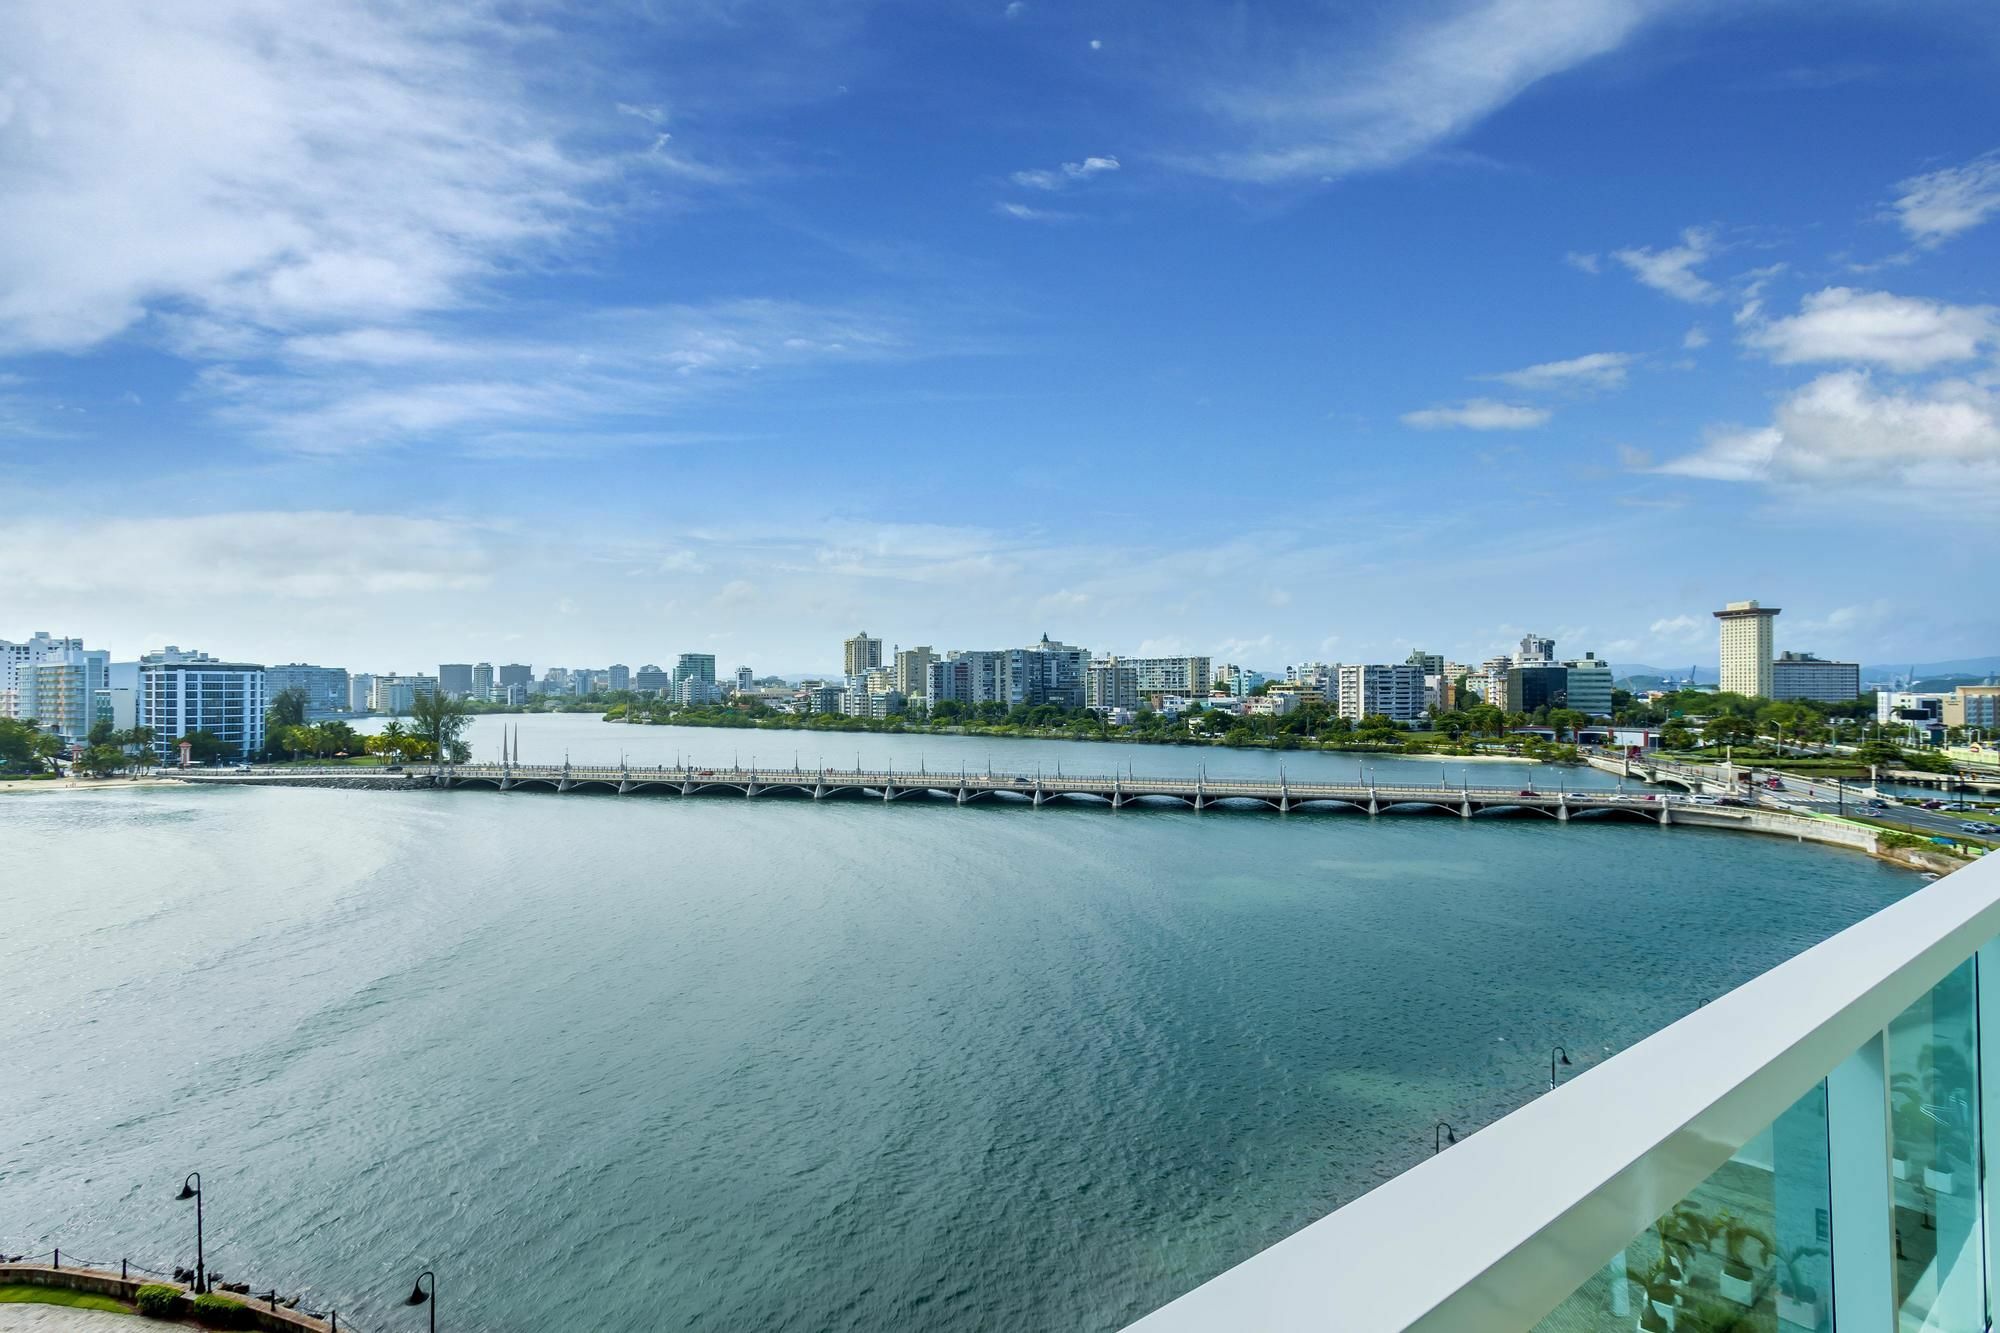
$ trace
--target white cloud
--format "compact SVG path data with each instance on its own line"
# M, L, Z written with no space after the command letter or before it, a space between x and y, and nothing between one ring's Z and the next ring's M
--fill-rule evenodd
M1090 50L1095 51L1101 51L1103 47L1103 43L1101 39L1091 39L1088 44Z
M1896 188L1902 192L1892 205L1905 232L1924 247L1934 247L2000 212L2000 151L1987 153L1962 166L1943 169L1903 180Z
M1778 407L1769 426L1713 431L1700 450L1660 466L1660 472L1722 481L1757 482L1787 487L1866 491L1870 496L1927 498L1957 504L1971 497L2000 495L2000 394L1991 386L1953 379L1912 391L1879 392L1865 372L1843 371L1823 375L1790 394Z
M174 309L232 328L396 317L458 305L501 268L559 247L613 168L566 145L566 124L537 107L523 80L494 53L509 46L493 18L436 6L392 10L348 0L294 7L238 0L142 7L94 0L17 0L0 8L0 178L0 348L85 349L135 325L151 310Z
M1571 251L1565 254L1564 261L1572 267L1586 273L1594 275L1601 272L1601 257L1595 253Z
M1754 326L1743 341L1780 364L1838 361L1870 363L1901 372L1919 371L1954 362L1976 359L2000 337L1995 308L1956 306L1879 292L1834 287L1806 296L1797 315Z
M1708 345L1710 338L1706 331L1698 324L1689 328L1682 340L1682 348L1690 350L1698 349Z
M887 362L943 349L936 340L919 341L900 319L878 313L763 300L738 300L705 305L603 311L550 325L539 337L469 337L451 342L418 329L366 327L286 339L262 351L279 368L255 371L212 366L198 378L199 392L220 420L275 448L321 454L357 452L449 433L468 451L509 453L547 452L547 441L559 432L604 442L610 434L671 444L679 435L657 419L680 403L759 377L827 365ZM651 418L644 437L606 423L635 414Z
M8 523L19 544L0 554L0 571L19 595L50 594L66 598L136 596L152 603L241 598L245 587L258 587L265 597L324 600L477 589L489 584L498 562L485 533L464 524L436 519L344 512L283 512L261 511L160 518L125 518L54 522L31 518ZM43 543L85 542L98 558L82 561L35 560L27 554ZM282 549L290 554L275 565L269 553Z
M1024 0L1010 0L1003 10L1004 17L1009 20L1018 19L1028 8Z
M1721 290L1694 270L1713 256L1714 236L1710 230L1696 227L1683 230L1680 245L1659 250L1643 247L1620 249L1613 256L1642 283L1676 299L1692 303L1708 303L1721 299Z
M1058 169L1029 169L1012 173L1011 180L1019 186L1050 191L1060 190L1072 182L1086 180L1094 176L1120 170L1120 161L1113 155L1093 155L1076 162L1063 162Z
M1371 39L1343 31L1339 39L1307 45L1301 56L1297 38L1272 44L1288 48L1286 65L1301 72L1288 76L1263 60L1247 65L1208 101L1251 140L1247 145L1186 160L1187 167L1224 178L1264 182L1333 177L1396 165L1460 133L1541 80L1617 48L1661 5L1655 0L1476 0L1440 17L1399 22ZM1416 7L1391 7L1386 12L1400 19Z
M1073 220L1076 215L1066 211L1037 208L1016 202L1002 201L995 204L996 211L1005 216L1024 221L1056 222Z
M1547 409L1501 402L1489 399L1474 399L1456 406L1437 406L1403 414L1400 419L1407 426L1419 429L1457 428L1475 430L1516 430L1532 428L1545 424L1552 415Z
M1519 370L1482 377L1525 390L1572 388L1612 389L1624 384L1632 356L1621 353L1599 352L1559 361L1542 363Z
M1672 617L1657 619L1650 624L1650 633L1657 638L1679 640L1693 640L1704 637L1709 633L1711 621L1698 620L1691 616L1683 614Z

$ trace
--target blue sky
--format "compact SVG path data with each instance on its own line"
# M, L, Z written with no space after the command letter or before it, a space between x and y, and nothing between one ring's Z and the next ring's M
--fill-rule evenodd
M1779 646L1892 662L2000 652L1989 576L2000 544L2000 12L1985 4L1474 0L1183 7L1042 0L427 5L245 3L157 6L18 0L0 12L0 633L77 632L123 656L170 641L237 656L407 670L448 659L632 665L700 650L776 672L829 669L857 626L904 644L992 648L1049 635L1113 652L1206 652L1252 664L1399 658L1415 645L1476 661L1533 629L1625 662L1713 662L1713 607L1744 596L1783 606Z

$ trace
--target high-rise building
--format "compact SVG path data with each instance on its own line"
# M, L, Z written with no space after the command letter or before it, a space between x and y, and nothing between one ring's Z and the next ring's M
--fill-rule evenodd
M1781 609L1761 607L1756 600L1731 602L1712 615L1720 621L1720 690L1760 698L1772 698L1773 680L1773 621Z
M440 691L450 698L463 698L473 694L473 668L471 664L453 663L439 665L437 677Z
M679 655L673 674L673 680L676 687L690 680L703 682L713 686L716 681L716 657L712 654L684 653Z
M169 646L139 659L138 725L152 729L154 751L162 762L178 759L178 740L197 731L216 736L234 757L248 759L263 747L268 700L265 669L261 664L218 661L207 654Z
M1114 658L1091 662L1086 675L1085 706L1095 711L1137 710L1140 700L1137 669Z
M1569 706L1569 669L1561 664L1550 662L1532 662L1510 667L1507 674L1503 706L1508 712L1531 713L1540 708L1561 708Z
M405 715L411 711L418 696L434 696L442 691L439 678L414 675L385 674L372 677L370 689L370 707L372 711L394 717Z
M1545 638L1529 633L1521 639L1514 661L1515 666L1555 662L1555 641L1551 638Z
M1207 695L1213 687L1214 678L1211 658L1203 656L1120 658L1121 662L1137 671L1140 694L1173 694L1191 696Z
M1565 707L1581 712L1592 718L1609 718L1612 713L1613 674L1609 662L1594 657L1594 653L1586 653L1584 658L1564 663L1565 673Z
M273 701L284 691L295 690L305 695L305 709L308 720L351 711L350 676L346 669L297 663L267 667L266 672L266 694Z
M0 717L25 718L33 716L22 709L23 697L27 686L24 674L26 668L63 653L84 651L81 638L55 638L40 630L23 642L0 641Z
M930 646L926 645L906 650L898 649L894 657L894 665L896 689L908 697L922 697L926 691L930 663L936 660L936 655Z
M494 668L491 663L482 662L474 664L472 676L472 693L474 697L482 699L489 697L492 693L495 682Z
M844 675L850 678L862 677L868 670L883 665L881 639L870 637L864 629L844 642Z
M1426 676L1441 676L1444 672L1444 657L1440 654L1431 654L1419 649L1411 652L1406 659L1406 664L1420 667Z
M495 683L500 686L519 685L526 689L532 685L533 679L532 667L527 664L507 664L499 667Z
M605 688L612 691L625 691L631 688L631 670L627 664L612 664L605 671Z
M1407 664L1342 664L1336 674L1336 706L1340 715L1354 721L1370 716L1385 716L1401 722L1413 722L1422 716L1425 700L1424 680L1421 669Z
M672 684L671 673L656 664L645 664L635 673L633 687L640 692L653 693L664 693L670 690Z
M108 686L109 652L83 649L79 640L65 640L62 647L45 646L31 662L18 669L19 695L17 707L21 717L38 721L42 728L71 746L84 744L96 717L96 696Z
M755 686L754 674L751 668L747 666L739 666L735 672L735 693L746 696L754 692Z
M1424 675L1420 667L1406 664L1349 664L1340 666L1338 674L1338 709L1340 716L1356 721L1369 716L1384 716L1401 723L1414 723L1423 717L1426 697Z
M352 673L349 679L348 702L348 711L356 713L365 713L371 710L374 676L369 673Z
M1855 701L1860 696L1860 669L1858 663L1822 660L1807 652L1786 651L1772 663L1770 698L1783 701L1800 700L1834 703Z

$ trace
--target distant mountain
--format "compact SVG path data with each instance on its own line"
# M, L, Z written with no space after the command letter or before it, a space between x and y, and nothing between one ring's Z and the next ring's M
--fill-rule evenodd
M1962 675L1981 680L1992 674L2000 671L2000 656L1982 657L1942 661L1893 663L1884 665L1862 665L1861 672L1864 681L1903 678L1914 670L1917 677Z
M1622 685L1627 679L1657 682L1668 680L1680 681L1686 679L1691 669L1697 683L1714 683L1719 681L1719 673L1716 667L1691 663L1676 667L1664 667L1642 664L1614 664L1612 668L1614 679ZM1656 683L1646 688L1657 688Z

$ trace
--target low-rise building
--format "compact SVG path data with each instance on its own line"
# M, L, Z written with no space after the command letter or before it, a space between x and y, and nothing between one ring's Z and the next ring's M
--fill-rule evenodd
M2000 729L2000 685L1961 685L1941 703L1940 717L1945 726L1993 732Z

